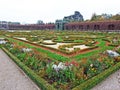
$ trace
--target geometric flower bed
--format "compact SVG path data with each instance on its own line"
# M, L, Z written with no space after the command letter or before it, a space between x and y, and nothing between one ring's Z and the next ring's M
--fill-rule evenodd
M36 35L38 33L35 33L33 37L33 35L25 35L19 34L18 36L18 33L13 33L16 35L7 35L9 36L17 39L22 40L26 42L28 42L36 44L42 47L57 51L58 52L60 52L64 54L69 55L69 56L74 55L79 52L87 51L98 48L96 45L96 43L97 43L95 39L94 38L96 37L86 37L88 38L81 36L83 37L81 37L74 35L73 36L69 35L65 36L67 35L62 35L62 37L60 33L59 32L60 36L56 36L56 33L54 36L54 34L49 36L45 34L46 35L41 34L43 35L40 34Z
M79 87L83 88L84 85L84 83L91 84L86 82L88 82L93 79L95 82L92 81L93 85L88 86L89 89L99 82L100 79L101 81L103 77L102 76L98 76L103 73L104 71L103 76L107 77L109 75L113 72L118 69L119 65L120 58L119 54L117 57L111 57L107 52L108 49L113 49L114 47L114 51L120 54L120 48L118 47L106 46L105 43L106 41L101 40L103 39L95 39L101 44L98 44L98 47L100 47L100 50L95 50L95 51L77 55L73 57L70 58L59 55L56 56L60 57L62 58L56 59L56 57L53 57L55 53L49 52L46 50L39 50L39 47L35 46L34 46L31 44L17 40L15 40L11 38L7 38L8 40L8 42L4 45L4 49L5 48L16 57L24 64L33 71L41 78L42 78L55 88L59 90L72 90L70 89L76 90L81 88ZM94 77L100 78L97 80ZM83 86L78 87L80 86L78 85L83 85ZM113 67L115 68L111 69L109 69ZM103 37L102 35L101 37ZM60 60L61 59L63 60Z

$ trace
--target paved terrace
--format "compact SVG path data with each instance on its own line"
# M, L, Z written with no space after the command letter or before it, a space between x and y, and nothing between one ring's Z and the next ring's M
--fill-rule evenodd
M41 90L25 75L24 73L10 58L0 49L0 90Z

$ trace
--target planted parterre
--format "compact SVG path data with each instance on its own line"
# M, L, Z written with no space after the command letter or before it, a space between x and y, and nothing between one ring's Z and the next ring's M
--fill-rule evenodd
M13 32L1 32L5 34L4 35L4 36L6 43L2 45L2 46L6 52L9 52L8 55L11 56L9 53L10 53L17 58L16 62L23 63L18 65L36 82L38 86L42 87L43 90L55 90L53 89L62 90L87 90L93 87L112 73L119 69L120 65L120 37L119 33L92 32L60 31L39 31L21 32L15 31ZM32 71L30 71L23 68L22 67L24 65ZM29 72L33 72L34 73L29 73ZM79 47L81 46L82 48ZM81 49L84 48L83 50ZM36 75L35 77L33 76Z

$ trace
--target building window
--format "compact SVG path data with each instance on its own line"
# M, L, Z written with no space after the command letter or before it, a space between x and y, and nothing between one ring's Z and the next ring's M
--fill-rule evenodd
M90 27L91 26L87 25L87 29L90 29Z
M83 29L83 25L79 25L79 29Z
M100 26L98 25L94 25L94 30L99 30L100 28Z
M115 29L115 25L114 24L110 24L109 26L108 24L108 30L114 30Z

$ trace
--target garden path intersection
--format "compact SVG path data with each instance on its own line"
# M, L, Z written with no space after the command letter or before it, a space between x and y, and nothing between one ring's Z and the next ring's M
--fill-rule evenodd
M0 90L41 90L25 75L24 73L10 58L0 49Z

